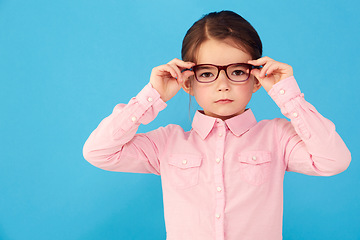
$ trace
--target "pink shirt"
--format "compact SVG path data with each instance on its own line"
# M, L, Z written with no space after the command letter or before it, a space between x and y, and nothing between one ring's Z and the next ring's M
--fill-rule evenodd
M290 118L291 122L284 119L265 120L257 122L250 109L239 115L225 121L207 116L199 112L195 114L191 131L185 132L179 125L169 125L144 134L136 134L139 124L149 124L166 105L160 98L159 94L149 84L134 98L127 104L118 104L111 115L104 119L86 142L84 148L84 157L92 164L105 170L126 172L151 173L161 175L163 194L165 221L168 240L278 240L282 239L283 197L283 181L285 171L293 171L311 175L328 176L340 173L348 167L351 157L349 150L336 132L334 124L319 114L313 106L305 101L294 78L290 77L273 86L269 93L286 117Z

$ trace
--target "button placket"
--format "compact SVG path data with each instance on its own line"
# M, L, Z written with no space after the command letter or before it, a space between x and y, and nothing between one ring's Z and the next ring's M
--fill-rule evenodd
M215 232L216 240L224 240L224 216L225 200L224 187L223 189L224 184L223 167L224 161L223 161L225 141L226 137L226 128L223 122L218 120L216 125L215 140L216 145L215 150L215 158L214 171L214 175L215 207L214 217L215 225Z

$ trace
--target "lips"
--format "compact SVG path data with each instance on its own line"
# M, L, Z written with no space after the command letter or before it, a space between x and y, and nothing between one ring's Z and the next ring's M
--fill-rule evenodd
M220 99L215 102L216 103L224 104L233 102L233 100L229 99Z

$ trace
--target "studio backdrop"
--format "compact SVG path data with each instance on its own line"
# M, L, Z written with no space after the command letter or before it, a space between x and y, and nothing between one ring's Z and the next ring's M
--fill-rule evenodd
M221 1L185 1L165 0L158 1L88 0L0 0L0 230L0 240L137 240L166 238L160 175L108 172L94 167L83 158L82 149L86 140L102 119L109 115L117 103L126 103L148 83L152 68L166 63L175 57L180 58L182 40L188 28L205 14L213 11L232 10L244 17L256 28L263 42L264 55L293 66L295 77L306 99L317 108L320 113L335 123L338 132L352 153L352 161L347 171L333 177L316 177L286 172L284 186L284 206L283 235L285 240L356 240L360 239L360 189L359 106L360 34L359 0L323 1L268 0L248 1L241 0ZM146 132L168 124L177 124L190 131L192 116L198 108L194 99L190 101L188 96L182 89L152 123L139 127L139 132ZM258 120L283 117L279 109L262 88L255 93L249 105Z

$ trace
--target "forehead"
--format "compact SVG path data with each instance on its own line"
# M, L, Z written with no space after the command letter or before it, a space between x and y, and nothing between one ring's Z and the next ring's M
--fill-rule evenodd
M251 60L251 56L236 46L234 42L223 40L219 40L209 39L202 43L199 48L197 54L197 59L196 63L201 64L208 63L218 65L225 65L233 63L243 63Z

